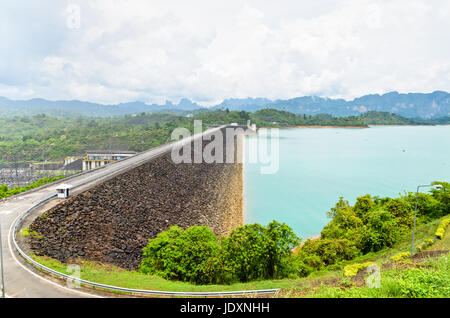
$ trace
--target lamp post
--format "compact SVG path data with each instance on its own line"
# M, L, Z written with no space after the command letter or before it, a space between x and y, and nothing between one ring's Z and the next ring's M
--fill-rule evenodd
M444 187L441 185L419 185L417 188L416 195L415 210L414 217L413 230L411 248L411 257L413 256L414 244L415 233L416 217L418 202L418 198L419 188L424 187L432 187L435 189L441 189Z
M0 260L1 266L1 276L2 286L1 284L2 292L2 298L5 298L5 289L4 278L3 261L2 241L2 233L1 228L2 224L1 219L1 214L0 216Z

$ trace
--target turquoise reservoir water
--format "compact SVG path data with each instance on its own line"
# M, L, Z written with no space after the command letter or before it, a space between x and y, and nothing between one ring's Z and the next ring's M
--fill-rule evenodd
M386 127L374 126L366 129L336 128L296 128L279 130L279 170L273 174L261 174L261 167L268 165L261 163L248 163L251 139L265 139L261 136L246 136L245 147L244 178L244 222L266 224L274 219L289 224L301 238L316 236L329 221L326 216L326 212L335 205L341 195L353 205L357 196L368 194L394 197L405 191L416 191L417 185L428 184L434 180L450 181L450 126L394 126Z

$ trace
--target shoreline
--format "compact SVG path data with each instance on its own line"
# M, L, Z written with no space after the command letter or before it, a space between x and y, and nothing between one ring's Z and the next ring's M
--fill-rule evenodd
M273 126L262 126L257 129L263 129L274 128L283 129L304 128L335 128L358 129L364 129L374 127L372 126L379 127L377 126L384 127L422 127L449 126L450 124L415 124L417 125L409 124L369 124L366 126L348 126L326 125L309 125L301 126L303 125L297 126L285 126L281 127Z
M392 127L424 127L435 126L439 126L441 125L429 124L419 124L415 125L409 124L368 124L367 127L363 126L331 126L333 125L325 126L318 125L302 126L290 126L285 128L359 128L361 129L366 128L370 128L371 126ZM441 126L446 126L445 124Z
M407 124L404 125L400 124L369 124L369 126L385 126L402 127L406 126L409 127L414 127L418 126L421 127L438 126L446 126L450 125L450 124L415 124L417 125Z
M328 125L324 126L318 125L310 125L308 126L297 126L287 127L290 128L343 128L360 129L369 128L371 127L361 126L338 126Z
M272 128L286 129L301 128L345 128L358 129L362 129L371 128L368 126L329 126L313 125L310 125L306 126L288 126L282 127L266 126L262 126L257 129L265 128L263 129Z

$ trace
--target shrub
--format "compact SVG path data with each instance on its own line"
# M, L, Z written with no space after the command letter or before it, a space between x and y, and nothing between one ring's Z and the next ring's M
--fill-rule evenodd
M307 276L317 268L314 268L314 266L307 265L309 264L302 259L301 261L298 257L296 257L294 258L293 267L293 271L296 276L301 277L305 277ZM320 266L320 257L319 260L319 265L317 266Z
M410 255L410 253L408 252L400 252L402 253L398 253L390 258L392 260L396 262L407 259L409 259Z
M419 193L417 197L417 217L422 220L426 222L431 220L439 218L445 215L444 210L444 206L440 200L432 195L425 193ZM416 199L416 193L409 193L405 199L409 202L412 207L414 207ZM414 210L411 211L414 212Z
M434 244L435 242L432 238L428 238L426 239L421 243L417 246L417 250L420 252Z
M300 251L298 255L297 260L301 265L298 266L302 266L305 268L310 269L310 271L315 270L319 270L324 267L323 261L319 255L308 253L310 252Z
M364 227L363 221L359 218L351 206L349 206L348 202L343 200L342 196L335 207L331 208L331 211L327 212L328 217L331 217L332 219L324 228L321 232L321 239L347 239L353 242L356 246L360 247L362 238L363 237Z
M355 245L346 239L330 240L332 239L321 239L317 240L308 240L300 250L299 252L299 256L302 261L312 267L319 269L324 266L332 265L343 260L350 260L359 255L359 251Z
M273 221L267 225L264 236L266 243L267 267L267 277L272 278L280 278L287 277L292 271L292 266L293 258L291 258L293 249L299 245L301 241L288 225L285 224L281 224L276 221Z
M435 233L436 237L440 239L442 239L443 238L448 225L450 224L450 218L448 218L443 220L442 220L439 225Z
M350 279L346 278L343 279L339 281L339 286L343 288L349 288L353 286L354 285L352 281Z
M267 246L264 237L265 228L258 224L249 224L238 228L232 231L229 237L222 239L223 254L227 263L233 270L236 279L242 282L263 278L266 274L267 265L266 250Z
M229 237L222 239L222 245L224 261L227 267L231 268L234 273L237 280L244 282L257 279L280 278L286 277L294 271L290 257L295 246L299 244L300 240L287 225L273 221L266 227L256 224L245 225L232 231Z
M401 297L418 298L443 297L448 297L450 290L450 277L446 271L442 270L412 269L406 271L402 271L396 280Z
M150 239L148 244L143 250L143 259L140 266L140 270L145 273L157 275L167 279L174 279L199 284L203 284L212 282L214 278L211 274L211 268L218 264L216 258L219 252L219 246L218 239L208 227L202 226L194 226L184 230L177 226L172 226L167 231L160 233L155 239Z
M363 218L366 213L367 213L374 207L375 203L369 194L366 194L366 195L358 197L356 200L354 207L354 210L356 214L359 218Z
M399 224L407 228L411 228L413 224L414 218L414 201L405 199L402 195L401 197L392 199L386 202L382 207L382 208L390 213L392 217L396 219Z
M362 242L362 249L364 253L375 252L387 247L391 246L398 241L402 233L401 228L399 228L397 220L388 211L381 209L376 209L367 214L366 219L366 227Z
M366 262L364 263L357 263L345 266L344 269L344 276L348 277L353 276L354 276L359 272L374 264L373 262Z
M442 211L440 216L444 216L450 213L450 183L444 182L434 182L431 184L436 185L440 185L444 188L439 190L437 189L433 189L431 190L432 194L433 197L438 200L441 204Z
M287 225L273 221L266 227L256 224L252 224L239 227L232 231L229 237L222 238L221 243L208 227L194 226L184 230L177 226L173 226L153 239L149 240L148 244L143 250L143 259L140 265L140 270L144 273L157 275L167 279L179 280L199 284L222 283L230 283L234 281L245 282L260 279L283 278L291 276L305 275L310 272L307 267L296 264L292 251L294 247L299 244L300 240Z

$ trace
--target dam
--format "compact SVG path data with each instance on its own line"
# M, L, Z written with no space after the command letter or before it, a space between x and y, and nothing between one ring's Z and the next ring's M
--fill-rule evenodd
M228 155L225 151L232 151L236 160L232 163L174 163L169 151L111 177L68 199L63 201L34 219L29 230L39 234L27 240L31 250L37 255L44 255L66 263L80 258L87 260L109 263L127 269L137 269L142 259L142 248L146 246L149 239L173 225L185 228L195 225L209 226L217 236L228 235L232 229L243 224L242 207L242 163L237 159L240 136L226 134L222 127L224 145L232 138L234 146L231 150L224 146L224 158ZM203 150L210 143L203 139L201 145Z

